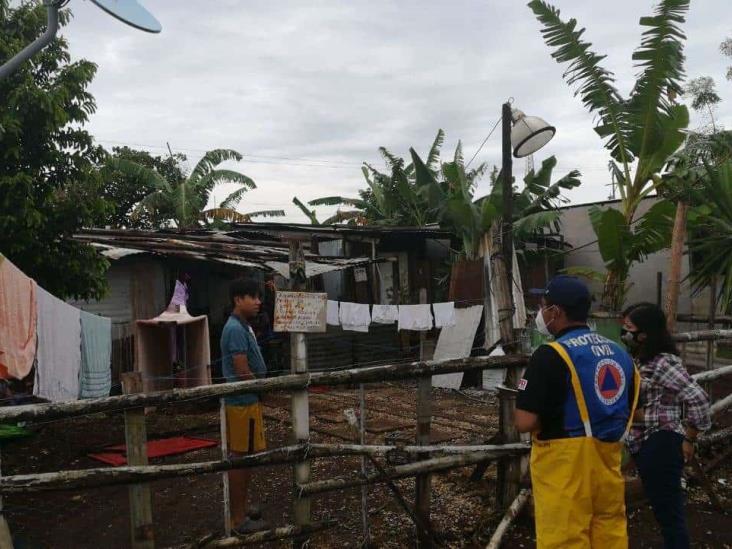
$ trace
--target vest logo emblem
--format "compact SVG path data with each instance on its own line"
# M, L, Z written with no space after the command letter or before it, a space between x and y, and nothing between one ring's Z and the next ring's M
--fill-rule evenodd
M595 392L601 402L606 405L613 405L620 399L624 392L626 385L626 379L625 374L621 366L615 360L609 359L603 359L598 364L595 370L594 383Z

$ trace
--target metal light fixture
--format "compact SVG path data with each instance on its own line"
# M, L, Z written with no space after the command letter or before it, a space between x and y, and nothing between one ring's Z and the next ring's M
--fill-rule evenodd
M510 137L514 157L521 158L528 156L536 152L550 141L556 133L556 128L548 124L544 119L534 116L527 116L521 111L517 109L512 109L511 114L513 125Z

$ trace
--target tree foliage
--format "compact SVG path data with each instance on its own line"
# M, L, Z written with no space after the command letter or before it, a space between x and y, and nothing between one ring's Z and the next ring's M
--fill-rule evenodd
M105 151L95 145L84 125L97 106L88 88L96 72L95 64L82 59L71 62L66 39L58 37L47 47L7 78L0 81L0 228L0 251L47 290L60 297L95 298L105 293L107 263L92 247L73 241L70 237L81 229L102 223L108 211L97 167L104 159ZM46 26L46 10L40 2L23 2L12 7L8 0L0 0L0 63L3 63L43 33ZM65 26L70 16L66 9L60 12L60 24Z
M636 223L645 226L647 221L636 219L636 213L642 199L658 189L661 182L660 175L671 157L684 143L689 114L686 106L677 104L674 98L681 93L684 74L683 32L681 28L689 7L689 0L660 0L653 15L639 19L643 32L641 42L632 57L638 70L636 81L627 97L617 89L614 75L602 65L605 56L593 52L592 44L584 38L585 28L579 28L575 19L563 20L557 8L541 0L533 0L528 4L542 25L542 34L557 62L569 64L564 76L569 86L574 87L587 109L598 117L594 130L601 138L611 157L611 174L621 197L621 218L612 212L602 217L608 221L597 224L599 214L595 212L592 226L596 231L614 222L614 230L604 230L597 234L600 246L626 254L624 261L606 261L607 274L603 302L607 308L616 308L622 304L621 295L625 287L630 265L644 257L631 242L616 247L616 234L630 240L636 229ZM663 216L653 215L648 221L658 221L657 230L665 230L667 224ZM658 238L652 240L659 245L667 240ZM602 239L613 239L604 243Z

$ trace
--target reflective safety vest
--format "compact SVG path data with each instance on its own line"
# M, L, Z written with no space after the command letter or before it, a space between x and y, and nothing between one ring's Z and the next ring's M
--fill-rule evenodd
M565 422L571 437L551 440L533 439L530 462L538 549L627 549L628 543L624 493L624 480L620 469L621 463L622 439L630 426L639 394L640 378L636 369L624 359L625 353L611 354L603 358L597 356L608 349L592 351L591 345L608 346L611 352L615 350L603 337L584 329L580 334L573 330L571 336L550 344L564 360L569 370L572 391L565 412L569 411L570 404L576 406ZM634 394L629 404L626 391L632 375L634 382ZM589 360L577 369L574 358ZM626 421L619 433L617 426L623 417ZM596 436L595 425L606 440ZM605 378L611 375L615 385Z
M588 411L592 436L604 441L619 441L623 437L628 422L631 397L628 392L632 386L635 369L632 359L621 346L609 339L586 328L570 331L556 341L562 346L552 345L559 354L566 353L576 369ZM584 436L586 431L580 416L575 391L570 391L565 403L564 418L564 428L569 437Z

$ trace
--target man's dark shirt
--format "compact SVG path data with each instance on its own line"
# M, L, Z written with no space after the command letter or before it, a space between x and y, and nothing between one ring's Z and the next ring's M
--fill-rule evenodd
M569 377L569 371L564 361L554 349L547 345L541 345L532 355L519 387L524 386L519 390L516 408L537 414L539 418L541 429L537 436L541 440L566 438L567 434L564 428L564 410L570 384ZM555 340L574 330L585 328L585 326L574 326L561 331L555 335Z

